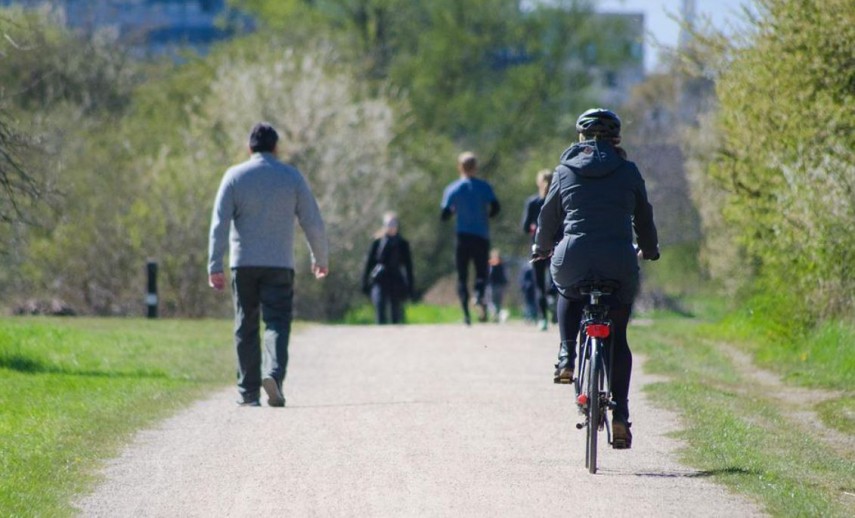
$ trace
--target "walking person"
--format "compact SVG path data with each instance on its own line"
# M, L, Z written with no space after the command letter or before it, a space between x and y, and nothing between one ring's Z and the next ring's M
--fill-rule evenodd
M264 389L270 406L281 407L285 405L282 386L287 370L295 268L293 245L296 219L304 231L310 248L313 275L320 280L328 274L328 247L324 224L316 201L305 179L297 169L278 160L276 155L278 135L273 126L262 122L252 128L249 139L250 159L228 169L224 174L215 199L210 228L208 273L210 286L220 292L225 286L223 256L228 246L231 271L231 283L235 312L235 344L237 352L239 404L245 406L259 406L260 389ZM259 318L265 323L264 340L261 348Z
M574 287L580 281L594 279L608 279L620 281L620 288L611 295L600 300L609 307L608 317L613 323L613 339L610 380L616 406L613 410L613 444L617 447L631 448L628 396L632 363L632 356L627 339L627 329L632 305L639 287L639 269L633 239L635 233L641 258L656 261L659 257L658 237L644 181L636 165L626 159L626 152L619 146L621 138L621 122L617 115L608 110L597 108L582 113L576 121L579 142L570 146L562 155L540 213L533 252L535 258L551 258L550 270L560 294L558 302L558 322L561 342L553 381L559 384L572 382L577 336L585 300ZM563 229L563 238L556 246L552 238L558 229Z
M465 324L470 326L468 271L470 262L474 264L475 276L474 288L475 294L475 304L480 309L479 320L485 323L487 319L487 308L485 297L488 269L488 258L490 246L488 219L496 216L500 211L500 205L489 183L476 177L478 166L477 156L470 152L465 152L458 155L457 168L460 177L445 188L441 204L441 219L445 221L456 215L456 232L455 263L458 277L457 290L463 311Z
M537 221L547 192L552 179L552 171L545 169L538 172L536 176L536 184L538 192L527 199L525 203L522 220L522 230L524 234L529 235L533 244L538 225ZM547 263L543 261L537 261L533 264L537 310L537 325L540 330L546 331L548 327L548 311L547 286L551 286L551 281L547 284ZM556 237L556 243L560 238L560 231Z
M377 238L373 241L368 253L362 278L363 292L370 295L375 311L375 320L377 324L387 324L390 320L394 324L404 323L404 304L407 298L412 298L414 283L412 261L409 243L400 234L399 220L395 212L387 212L383 217L383 227Z

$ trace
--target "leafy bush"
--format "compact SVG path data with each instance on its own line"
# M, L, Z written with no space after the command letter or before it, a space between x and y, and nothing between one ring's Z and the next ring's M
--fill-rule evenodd
M716 87L721 107L718 120L722 141L718 158L708 170L716 186L725 192L722 214L748 256L745 264L757 272L764 288L789 300L805 300L804 307L812 316L822 318L851 313L855 303L855 236L849 228L855 219L855 102L852 89L855 82L855 14L848 0L758 0L760 15L753 20L754 28L743 45L730 48L731 58Z

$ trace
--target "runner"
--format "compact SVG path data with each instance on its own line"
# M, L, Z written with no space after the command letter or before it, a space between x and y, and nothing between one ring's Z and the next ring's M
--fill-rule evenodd
M500 211L500 205L489 183L476 177L478 166L477 158L471 151L459 154L457 165L460 178L445 188L441 204L441 219L445 221L456 215L456 239L455 258L458 280L457 289L463 311L465 325L471 325L471 318L469 310L468 268L471 261L474 265L475 273L475 303L480 312L478 321L487 322L487 306L485 298L488 270L488 257L490 248L488 219L497 215Z

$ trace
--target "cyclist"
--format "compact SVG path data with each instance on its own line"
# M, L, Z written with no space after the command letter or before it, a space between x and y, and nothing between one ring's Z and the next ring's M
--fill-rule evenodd
M474 263L475 273L475 302L480 310L479 320L485 323L487 319L487 307L485 297L488 272L488 259L490 246L488 219L497 215L500 211L499 203L490 184L476 177L478 166L477 158L472 152L464 152L458 156L457 167L460 177L445 188L441 204L441 218L444 222L456 214L456 237L455 260L458 278L457 289L464 315L464 321L468 326L471 322L468 304L468 266L470 261Z
M632 355L627 342L627 327L633 302L639 287L639 269L633 241L633 229L636 236L640 255L646 260L657 260L659 256L658 237L642 176L634 163L627 160L625 151L620 147L621 121L616 114L606 109L596 108L581 113L575 125L580 140L565 150L555 171L539 217L533 255L540 258L551 256L551 273L560 293L557 310L561 343L553 380L558 384L572 381L576 341L585 300L572 287L580 281L594 279L612 279L620 282L620 289L602 301L610 307L608 317L612 320L613 346L612 369L610 382L615 402L613 417L614 443L631 446L628 400ZM563 226L563 238L553 247L555 231Z

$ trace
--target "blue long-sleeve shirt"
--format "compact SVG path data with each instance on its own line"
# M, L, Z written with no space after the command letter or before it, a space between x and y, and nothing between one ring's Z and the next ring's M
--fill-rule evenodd
M461 178L448 185L444 191L441 206L442 211L448 211L456 215L456 233L461 234L469 234L489 239L489 227L488 218L498 213L499 208L497 199L490 184L483 180L472 177L467 178Z

